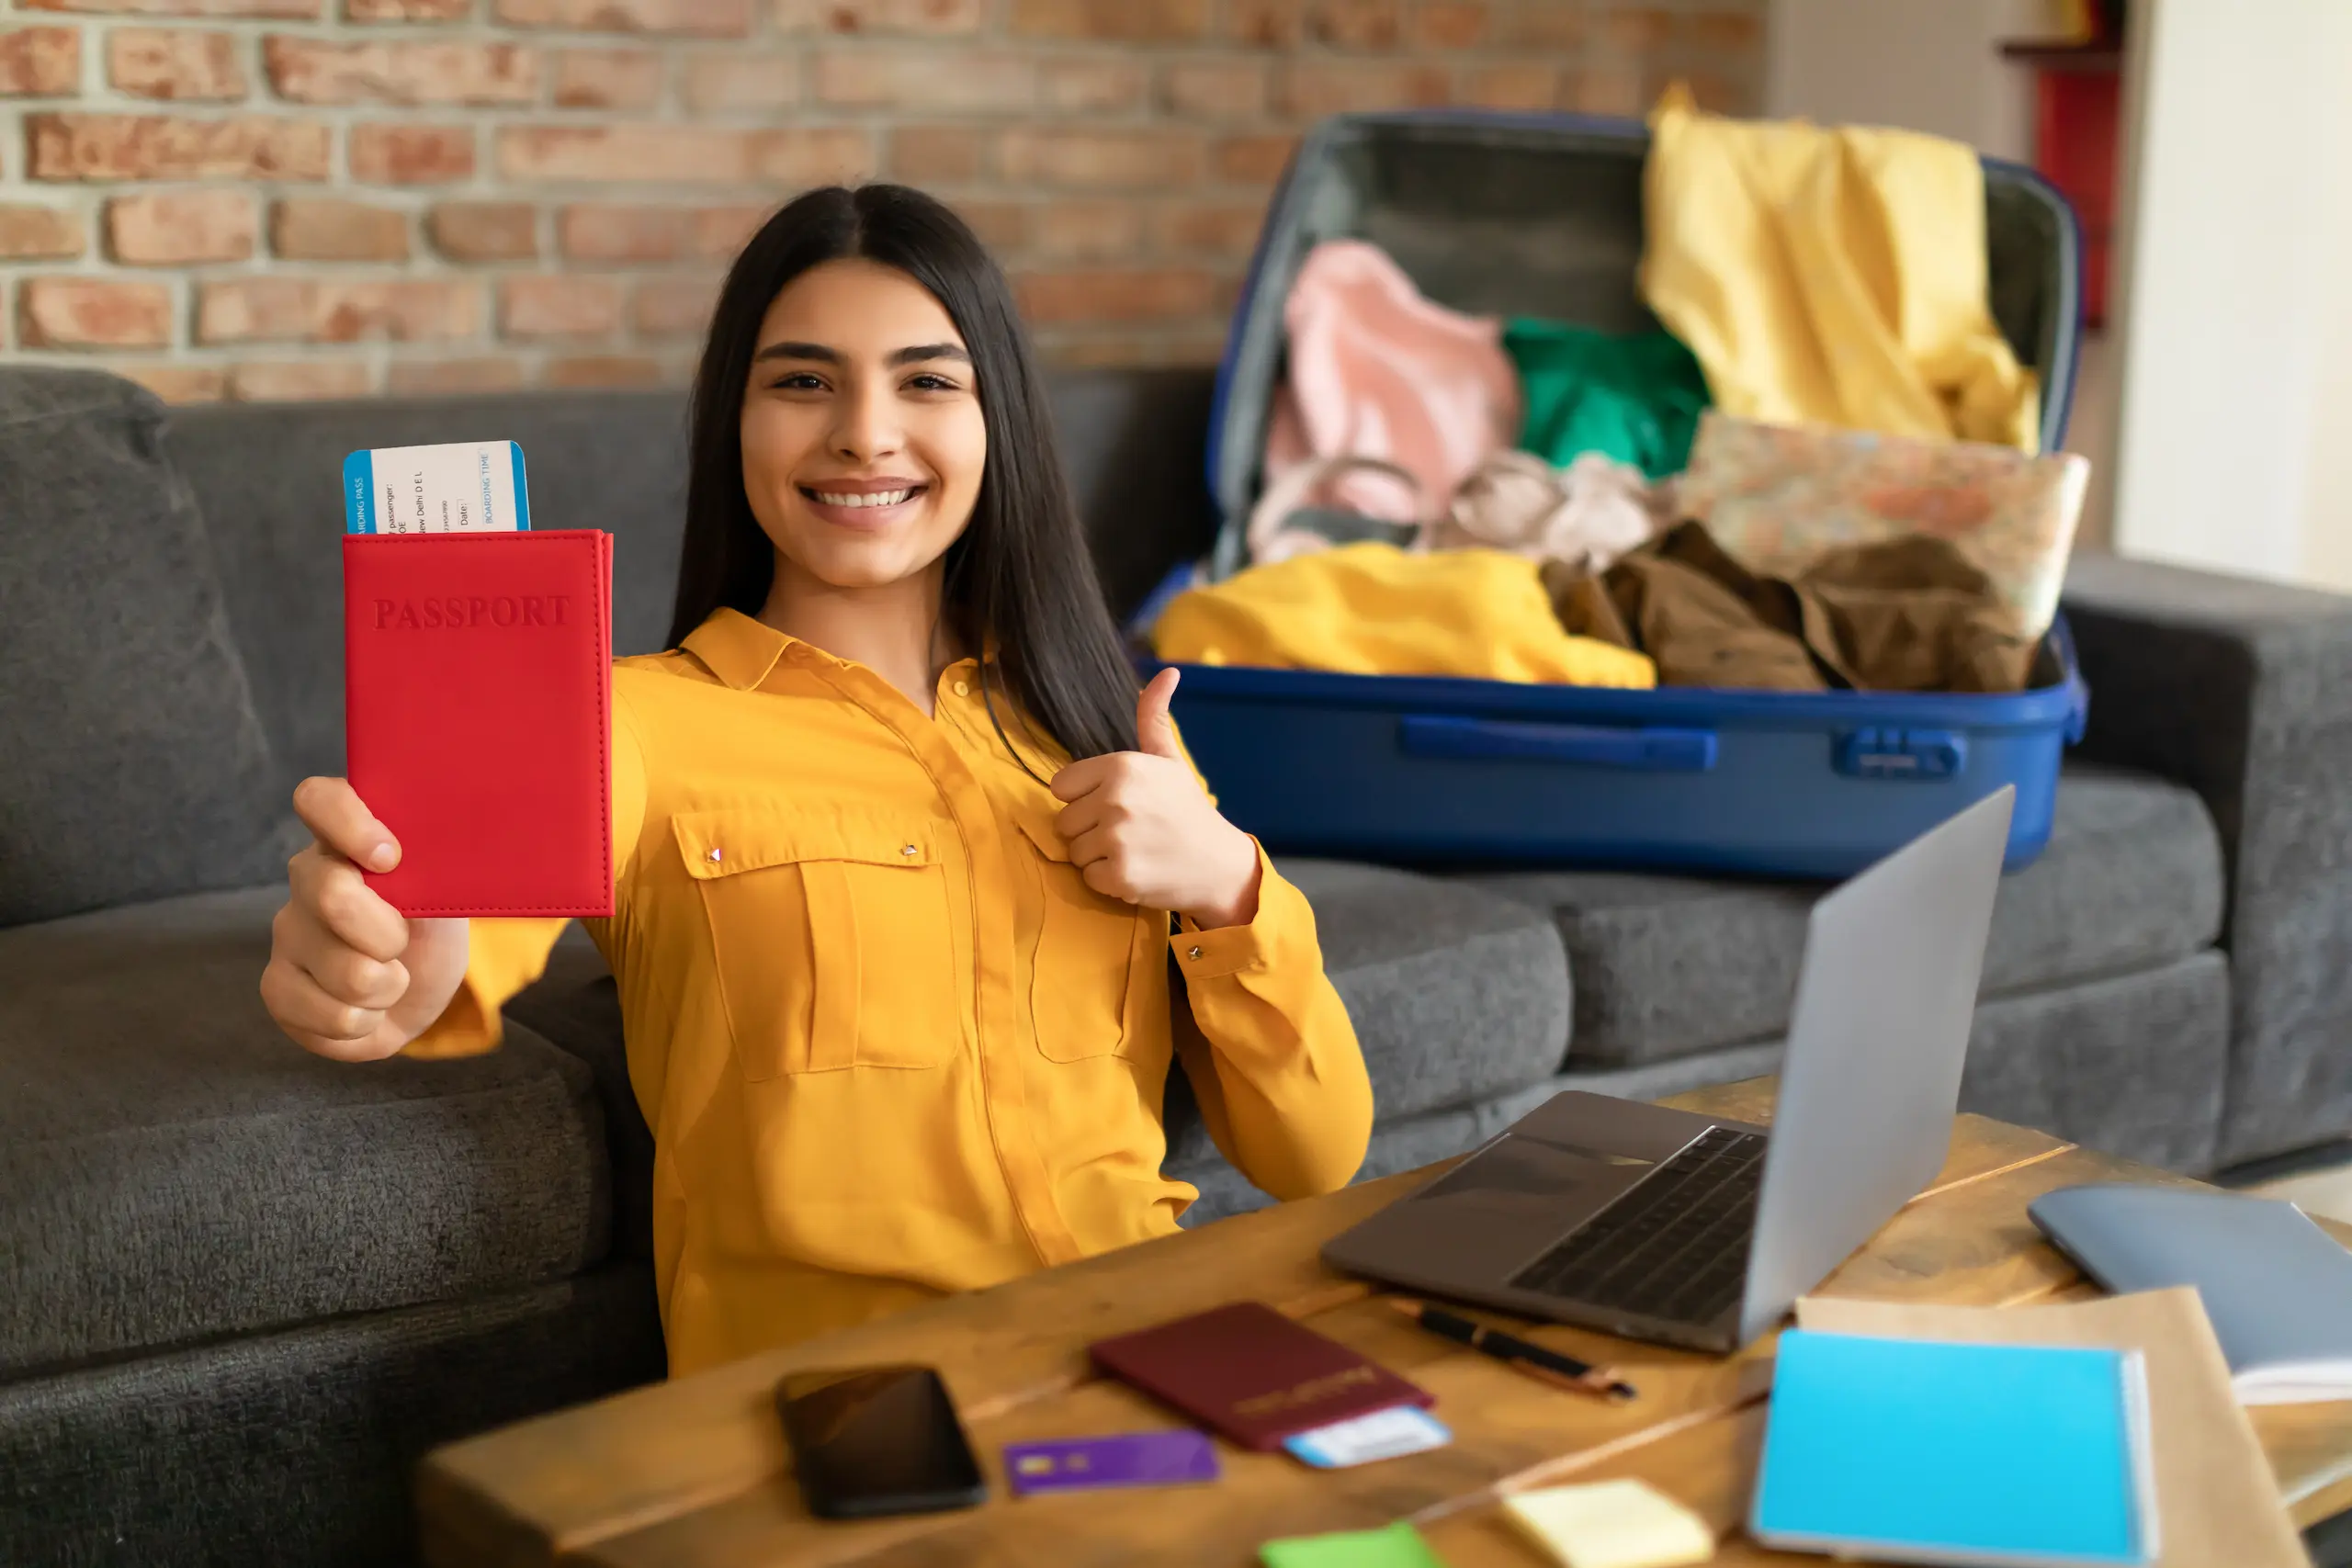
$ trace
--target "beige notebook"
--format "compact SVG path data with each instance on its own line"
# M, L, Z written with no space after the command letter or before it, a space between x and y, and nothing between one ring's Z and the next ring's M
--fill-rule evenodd
M1797 1323L1807 1329L1855 1335L1929 1338L1959 1342L2126 1348L2143 1352L2148 1382L2160 1545L2159 1568L2308 1568L2308 1560L2254 1431L2232 1388L2227 1365L2194 1289L2178 1288L2073 1303L2004 1308L1921 1305L1806 1297L1796 1304Z

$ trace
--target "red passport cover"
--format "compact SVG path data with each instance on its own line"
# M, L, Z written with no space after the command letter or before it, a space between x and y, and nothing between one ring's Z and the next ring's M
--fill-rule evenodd
M365 879L404 916L610 916L613 886L610 833L610 536L595 529L483 534L345 536L346 771L356 794L401 843L397 869Z
M1213 1427L1247 1450L1272 1450L1289 1436L1397 1405L1430 1406L1434 1396L1347 1348L1287 1318L1264 1303L1245 1301L1091 1345L1090 1355L1102 1370Z

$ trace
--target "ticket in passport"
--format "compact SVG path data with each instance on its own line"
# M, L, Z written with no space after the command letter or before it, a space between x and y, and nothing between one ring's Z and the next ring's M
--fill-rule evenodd
M496 441L358 450L347 456L343 468L347 534L421 534L513 532L530 528L524 457L516 442Z

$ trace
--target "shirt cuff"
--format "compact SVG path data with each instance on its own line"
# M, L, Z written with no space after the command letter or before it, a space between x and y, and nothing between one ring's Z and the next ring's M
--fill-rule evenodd
M1271 913L1280 900L1277 889L1285 888L1262 847L1259 844L1260 890L1256 912L1247 924L1203 930L1188 916L1180 915L1170 942L1184 976L1189 979L1205 980L1265 968L1279 916Z

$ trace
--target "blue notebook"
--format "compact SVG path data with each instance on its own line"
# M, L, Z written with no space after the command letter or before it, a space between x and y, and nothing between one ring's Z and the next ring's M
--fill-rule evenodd
M2157 1550L2143 1367L2137 1351L1964 1344L1792 1331L1782 1336L1749 1530L1771 1547L1919 1562L2048 1568L2152 1563Z

